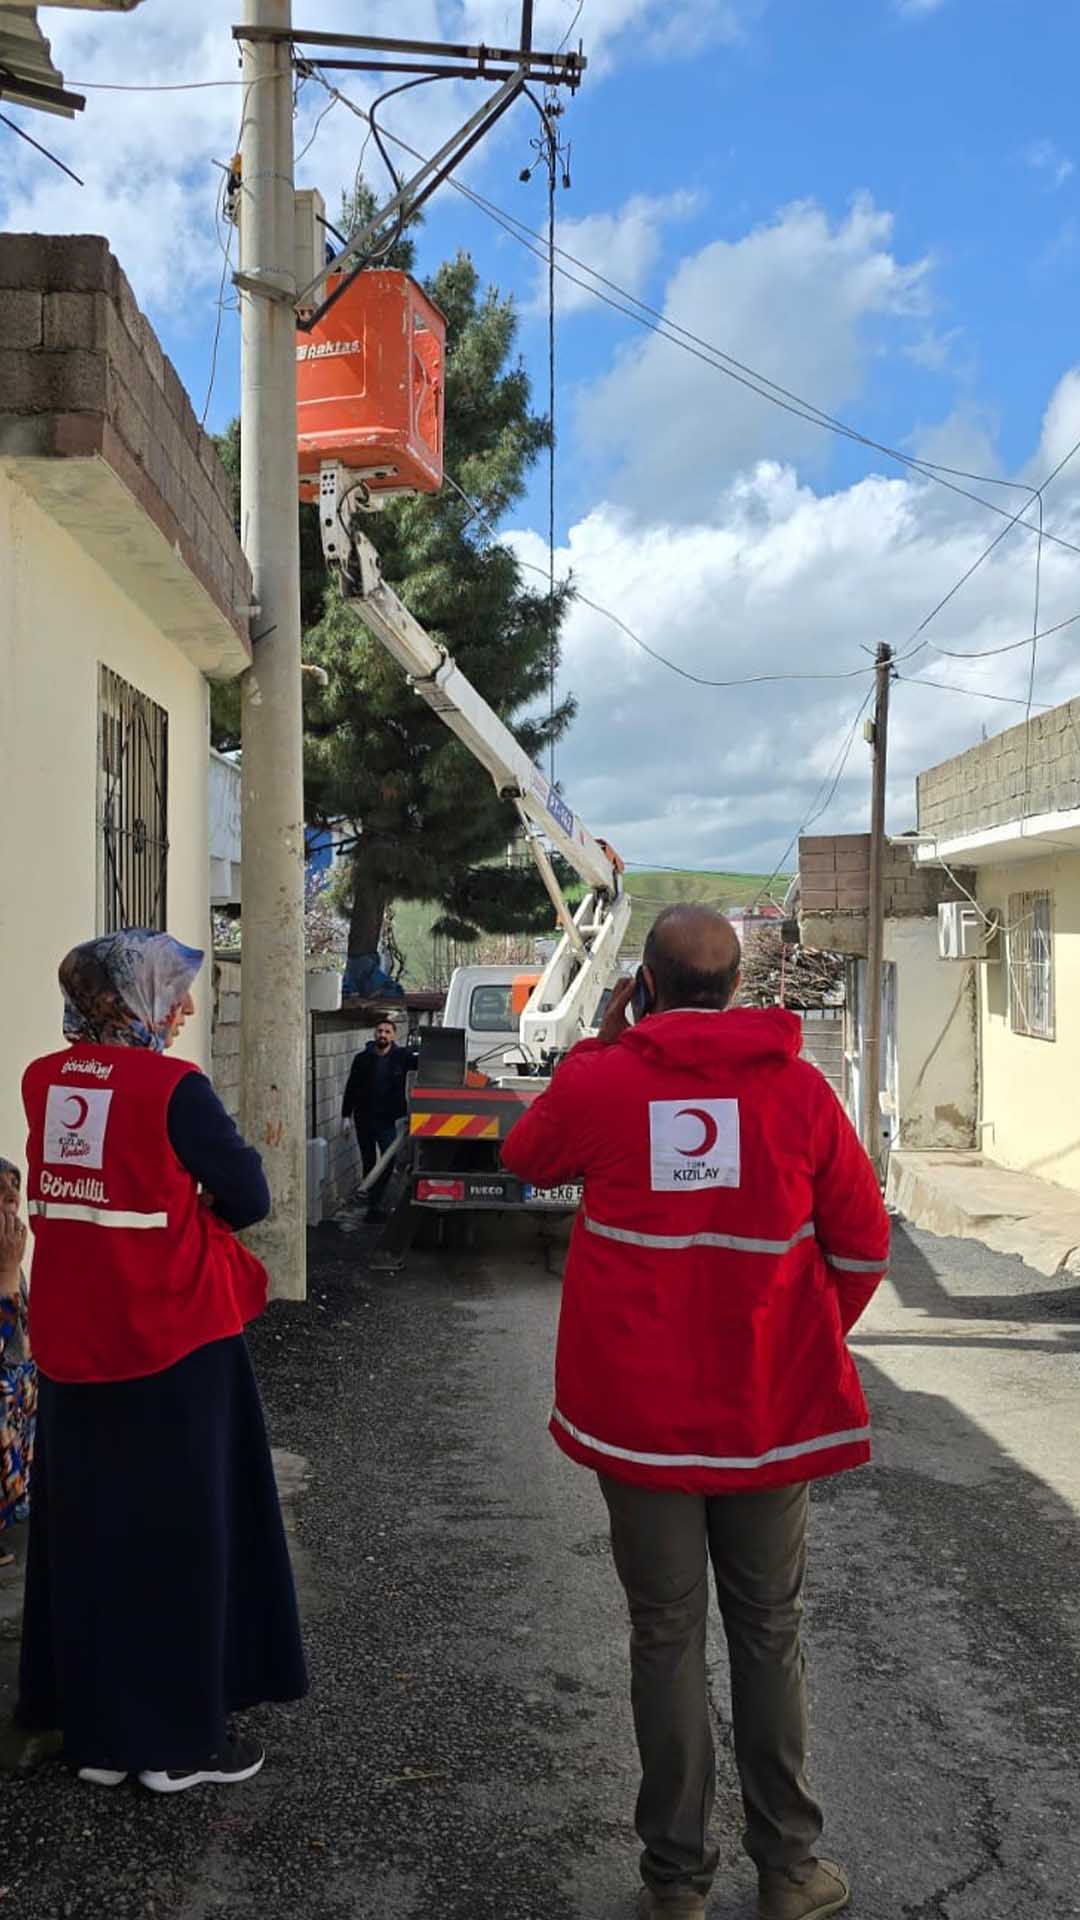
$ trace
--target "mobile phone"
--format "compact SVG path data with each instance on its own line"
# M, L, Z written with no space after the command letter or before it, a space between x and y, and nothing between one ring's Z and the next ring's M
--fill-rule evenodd
M642 967L639 967L636 972L633 991L630 1001L630 1010L635 1024L652 1012L654 1004L654 999Z

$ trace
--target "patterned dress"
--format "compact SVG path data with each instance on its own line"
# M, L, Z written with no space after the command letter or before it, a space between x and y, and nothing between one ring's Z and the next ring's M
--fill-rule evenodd
M28 1301L25 1281L20 1277L19 1297L0 1296L0 1534L16 1520L26 1517L37 1405L37 1375L30 1353L27 1329Z

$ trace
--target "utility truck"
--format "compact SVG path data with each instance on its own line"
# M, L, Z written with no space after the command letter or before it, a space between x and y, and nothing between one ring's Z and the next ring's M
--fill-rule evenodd
M501 1169L500 1145L523 1110L543 1091L559 1058L590 1029L615 978L631 911L617 855L587 829L555 785L532 760L443 646L427 633L383 577L377 550L364 529L366 517L402 495L433 493L442 485L445 319L429 298L404 272L367 266L328 273L323 302L297 321L298 478L301 497L316 503L325 558L339 575L343 598L404 673L417 694L463 743L517 814L558 923L559 942L537 975L470 979L471 969L461 969L451 984L443 1027L425 1033L409 1098L407 1133L395 1163L394 1185L418 1207L444 1211L533 1207L565 1210L577 1204L575 1189L533 1192ZM552 854L567 862L586 890L575 909L565 899ZM355 238L339 258L358 252Z
M319 513L324 553L339 572L343 597L408 677L415 691L466 746L519 816L529 850L549 895L562 937L539 974L493 968L459 968L450 984L443 1026L423 1034L417 1072L410 1088L406 1136L398 1152L395 1186L405 1187L413 1205L435 1211L528 1209L571 1210L581 1196L576 1188L531 1189L501 1168L500 1146L521 1113L547 1086L553 1068L569 1047L592 1030L619 970L619 953L632 914L619 859L602 839L596 839L440 644L429 636L382 577L378 553L363 530L361 515L373 502L356 475L331 460L320 468ZM575 910L568 904L551 859L556 850L585 884L586 892Z

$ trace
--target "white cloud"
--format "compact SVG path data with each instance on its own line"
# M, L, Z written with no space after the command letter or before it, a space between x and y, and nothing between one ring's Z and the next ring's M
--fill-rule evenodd
M561 220L557 245L633 295L643 292L660 255L664 227L691 218L701 205L700 195L686 190L663 196L633 195L614 213L602 213ZM560 316L595 308L595 296L575 280L559 277L558 301ZM535 308L547 307L547 268L541 267L533 302ZM567 263L570 273L578 271Z
M607 619L579 602L568 617L561 684L579 697L579 717L559 752L559 772L575 808L633 862L767 871L778 860L840 752L869 681L870 651L883 639L902 651L932 606L972 564L1004 523L926 482L872 476L833 492L815 492L786 463L768 462L746 471L691 521L670 522L659 507L647 523L610 504L598 505L572 528L558 568L572 568L583 592L621 617L652 647L694 674L720 680L759 674L850 674L851 679L805 679L721 689L692 685L648 658ZM890 729L890 827L898 831L914 825L916 772L1022 720L1030 658L1026 649L978 660L949 659L927 647L901 666ZM1020 528L1008 537L927 631L941 647L974 652L1022 640L1032 627L1035 541ZM1049 544L1043 552L1041 625L1047 628L1080 608L1080 558ZM822 831L864 830L868 807L868 759L859 729ZM1036 698L1054 704L1080 691L1074 629L1041 643ZM1045 462L1080 416L1079 368L1066 375L1049 404L1038 462ZM1048 525L1080 544L1080 457L1048 495ZM540 536L524 531L514 541L522 557L545 564ZM981 698L945 690L972 688Z
M0 181L0 224L16 230L105 233L131 279L139 300L177 326L196 313L200 331L206 322L205 294L216 287L222 264L214 238L214 210L221 177L213 162L227 160L237 144L242 95L239 84L176 92L88 91L86 111L68 123L29 113L18 116L86 181L82 189L13 137L5 135L5 170ZM238 53L230 31L236 11L219 0L184 0L183 6L148 4L124 16L63 10L47 21L54 57L68 82L169 86L182 81L239 81ZM732 37L765 0L695 0L693 7L666 7L663 36L651 29L652 0L591 0L580 24L600 67L630 52L658 57L684 11L694 19L694 43ZM362 22L365 32L429 39L516 41L521 18L518 0L370 0ZM429 152L476 108L476 92L465 84L447 83L395 100L390 125L421 152ZM300 184L321 184L330 198L355 170L367 131L346 108L336 105L323 122L313 154L298 169ZM561 39L573 17L569 0L539 0L534 43ZM297 149L302 148L328 99L313 80L303 90L296 122ZM318 25L324 29L357 30L354 0L322 0ZM381 84L351 73L342 80L343 91L364 104ZM493 139L513 137L506 121Z
M936 12L945 4L945 0L894 0L894 8L902 17L913 18L919 18L926 17Z
M579 15L577 0L538 0L535 10L533 44L539 48L554 49L568 33L568 46L574 48L583 39L588 59L602 68L614 59L629 56L657 58L685 56L711 44L730 44L741 40L767 4L767 0L666 0L659 8L653 0L588 0ZM466 0L462 10L464 29L491 44L517 45L521 6L512 0Z
M1031 170L1042 175L1051 189L1058 189L1065 184L1075 171L1075 162L1059 150L1054 142L1046 137L1032 141L1024 151L1023 158L1025 165Z
M663 306L667 318L834 413L858 394L875 340L874 325L882 320L923 321L928 303L926 260L903 264L891 249L892 217L861 195L838 224L811 202L799 202L736 242L715 241L682 263L670 281ZM760 459L818 453L822 433L736 384L662 338L646 336L621 350L610 373L580 397L581 438L614 477L605 482L613 498L647 511L659 501L676 514L696 512L738 472Z

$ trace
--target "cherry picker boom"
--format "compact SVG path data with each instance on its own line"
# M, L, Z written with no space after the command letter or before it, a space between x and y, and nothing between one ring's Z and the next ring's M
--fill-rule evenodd
M339 571L343 598L404 672L415 691L476 758L501 795L513 803L561 929L561 937L520 1012L516 1045L508 1048L499 1073L470 1073L464 1029L448 1025L425 1036L418 1075L410 1091L408 1121L411 1198L419 1206L500 1208L525 1204L564 1208L576 1203L576 1193L533 1193L501 1170L497 1148L522 1110L542 1091L558 1059L592 1028L605 995L614 982L632 906L622 884L622 864L605 842L594 837L441 645L431 638L382 576L378 553L360 525L361 512L375 504L356 473L328 460L319 469L319 515L324 555ZM552 861L549 845L574 869L588 889L575 911L566 900ZM455 995L452 982L446 1012L453 1016Z

